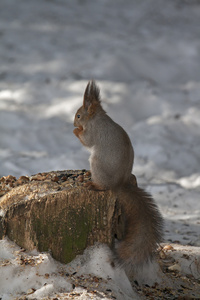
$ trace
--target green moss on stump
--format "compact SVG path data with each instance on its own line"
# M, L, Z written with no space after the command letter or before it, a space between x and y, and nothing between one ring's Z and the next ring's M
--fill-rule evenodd
M117 200L110 191L104 192L100 192L90 191L81 186L74 186L70 188L60 190L54 186L55 190L51 190L50 194L48 188L42 182L34 183L30 182L25 190L26 192L24 195L17 190L17 196L13 190L12 195L15 199L11 204L9 195L9 205L6 211L2 231L12 240L22 247L29 250L36 249L41 252L49 250L54 258L64 263L68 263L79 254L82 254L85 248L97 242L105 243L111 246L115 235L119 230L117 222L118 218L121 214L121 208L116 205ZM39 195L41 190L43 191L42 196ZM46 192L43 190L47 188Z

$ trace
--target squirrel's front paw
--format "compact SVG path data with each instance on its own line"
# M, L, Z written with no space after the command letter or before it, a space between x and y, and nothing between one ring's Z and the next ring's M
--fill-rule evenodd
M78 138L79 136L79 134L83 131L83 127L82 126L78 126L80 127L74 129L73 132Z

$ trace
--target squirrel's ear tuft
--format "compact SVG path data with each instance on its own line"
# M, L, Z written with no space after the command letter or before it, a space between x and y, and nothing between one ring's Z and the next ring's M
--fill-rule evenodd
M91 104L100 104L100 91L94 80L90 80L92 81L89 81L85 90L83 101L83 107L86 109L88 109Z

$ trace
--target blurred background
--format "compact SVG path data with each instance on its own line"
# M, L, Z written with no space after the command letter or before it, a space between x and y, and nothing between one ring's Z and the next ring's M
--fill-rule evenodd
M82 96L88 80L95 78L100 87L104 108L115 121L123 126L130 136L135 150L135 162L133 170L141 186L145 186L156 198L164 214L171 220L170 227L179 217L183 235L187 242L187 229L183 223L191 222L194 233L199 223L200 147L200 0L151 0L147 1L129 0L103 0L99 1L85 0L36 0L32 1L20 0L0 0L0 176L13 175L17 177L53 170L89 168L88 153L73 134L73 119L76 111L82 103ZM198 244L196 232L189 241Z

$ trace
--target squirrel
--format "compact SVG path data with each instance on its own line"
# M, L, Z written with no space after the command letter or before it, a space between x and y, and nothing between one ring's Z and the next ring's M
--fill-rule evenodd
M101 104L100 91L94 80L88 82L83 99L83 104L78 110L75 115L73 133L78 137L80 141L91 153L89 160L92 181L85 184L90 190L112 190L121 201L125 216L125 226L123 239L121 239L114 250L114 257L120 266L124 267L128 273L152 259L162 239L163 233L163 220L157 206L151 196L142 189L137 186L137 183L133 184L134 178L132 171L134 156L134 151L129 137L123 128L112 120L103 109Z

